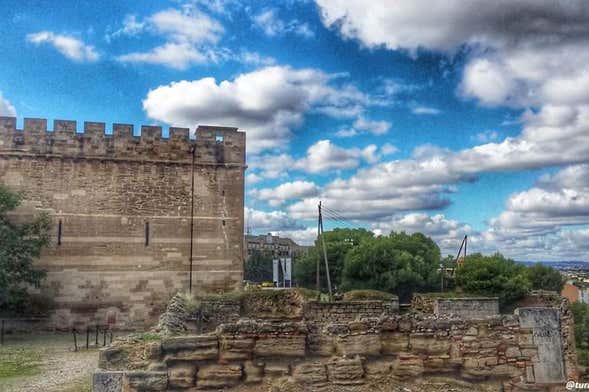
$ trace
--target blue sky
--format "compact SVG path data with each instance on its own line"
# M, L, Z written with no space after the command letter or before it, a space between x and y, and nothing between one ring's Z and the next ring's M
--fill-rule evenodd
M273 232L307 243L314 240L314 214L319 200L355 225L386 233L392 230L421 231L433 237L446 253L455 253L464 234L471 236L471 249L486 252L500 251L521 260L587 259L589 232L589 49L589 13L581 2L558 3L539 0L534 6L525 1L469 2L467 6L448 2L324 0L272 2L215 1L91 2L14 2L3 0L4 23L0 24L0 115L42 118L96 121L185 126L193 129L199 124L237 126L248 132L247 223L256 233Z

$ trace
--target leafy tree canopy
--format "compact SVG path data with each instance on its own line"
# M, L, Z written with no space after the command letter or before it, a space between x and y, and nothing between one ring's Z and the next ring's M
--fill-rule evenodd
M510 303L525 296L530 290L532 285L526 272L526 267L511 260L498 253L488 256L478 253L467 256L463 266L457 269L455 279L456 285L462 288L465 292L470 293L488 296L498 296L502 305Z
M13 211L21 202L20 196L10 191L0 183L0 311L7 312L21 312L26 311L29 300L28 287L39 285L45 275L43 271L33 268L33 260L39 257L41 250L49 241L49 218L44 214L32 222L25 224L16 224L9 219L9 212Z
M262 251L255 249L245 263L244 278L247 280L254 282L271 282L273 278L273 260L271 252L267 251Z
M373 233L364 229L345 229L337 228L333 230L324 232L323 236L325 243L331 278L333 287L338 289L341 285L341 276L344 263L344 258L349 251L360 244L364 241L373 237ZM295 261L294 270L294 277L297 285L308 288L316 288L316 265L318 260L320 261L321 287L323 290L327 290L327 282L321 241L318 238L315 243L302 257Z
M439 274L440 250L433 240L420 233L410 234L393 232L388 236L381 236L363 241L359 246L355 247L346 255L342 277L342 286L344 290L363 289L374 289L397 294L402 301L409 300L413 292L421 290L429 291L437 286Z
M561 274L555 268L539 263L527 268L527 275L533 289L551 290L560 293L564 284Z

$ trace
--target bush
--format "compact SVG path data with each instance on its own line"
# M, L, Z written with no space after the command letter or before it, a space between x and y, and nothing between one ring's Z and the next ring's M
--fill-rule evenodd
M409 300L413 292L437 287L439 274L440 250L434 241L420 233L410 235L403 233L392 233L388 236L383 236L365 240L358 246L353 248L346 256L342 279L342 288L346 290L369 289L378 290L396 294L402 302Z
M338 228L331 231L327 231L323 235L325 243L332 287L335 291L340 288L345 257L349 251L360 244L365 240L373 237L373 233L363 229L342 229ZM327 291L327 282L325 265L321 241L318 239L313 246L294 263L294 278L297 285L303 287L312 289L316 289L316 267L319 259L321 290Z
M533 289L551 290L560 293L562 290L564 283L562 276L557 270L552 267L539 263L527 268L527 276L531 283Z
M497 296L502 306L510 304L526 295L530 290L532 286L527 275L526 267L506 258L499 253L489 256L484 256L478 253L467 257L462 267L457 269L455 278L457 286L461 287L465 292L485 296Z

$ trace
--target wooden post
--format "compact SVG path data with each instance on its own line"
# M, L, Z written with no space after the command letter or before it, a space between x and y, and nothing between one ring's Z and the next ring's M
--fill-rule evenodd
M74 341L74 351L78 351L77 341L76 330L74 327L72 330Z
M4 345L5 326L5 320L3 319L1 320L0 335L0 345Z

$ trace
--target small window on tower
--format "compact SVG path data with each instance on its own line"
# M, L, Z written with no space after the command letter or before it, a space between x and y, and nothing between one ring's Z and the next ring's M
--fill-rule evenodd
M57 245L59 246L61 245L62 235L62 221L61 218L58 222L58 230L57 241Z
M145 222L145 245L146 247L149 246L150 234L150 229L149 222Z
M224 141L224 136L222 135L216 135L215 138L216 143L223 143Z

